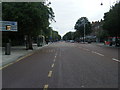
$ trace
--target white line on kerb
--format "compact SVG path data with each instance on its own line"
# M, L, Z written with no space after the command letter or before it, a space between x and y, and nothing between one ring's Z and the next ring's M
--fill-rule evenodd
M120 62L120 60L113 58L111 59L118 62Z

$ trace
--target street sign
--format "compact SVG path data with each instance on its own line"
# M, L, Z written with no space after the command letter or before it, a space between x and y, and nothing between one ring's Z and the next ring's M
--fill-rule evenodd
M11 21L0 21L0 31L18 31L17 28L17 22Z

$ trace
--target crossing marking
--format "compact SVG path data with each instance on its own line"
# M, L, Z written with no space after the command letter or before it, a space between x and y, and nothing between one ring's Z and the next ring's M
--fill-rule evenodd
M52 75L52 71L49 71L48 75L49 79Z

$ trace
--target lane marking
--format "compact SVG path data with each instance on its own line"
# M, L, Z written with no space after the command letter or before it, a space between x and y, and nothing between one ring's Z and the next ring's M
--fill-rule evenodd
M85 49L83 50L90 51L89 49L82 48Z
M92 53L94 53L101 56L105 56L103 54L92 51Z
M82 85L81 87L83 88L85 86Z
M55 62L57 60L54 59L53 61Z
M10 63L6 65L1 68L0 69L0 70L5 68L15 63Z
M103 54L99 53L96 52L96 54L100 55L101 56L105 56Z
M32 55L33 54L35 53L31 53L18 59L2 67L0 67L0 71L1 70L13 64L18 62L23 59Z
M96 52L92 51L90 52L94 53Z
M120 60L113 58L111 59L114 61L120 62Z
M56 54L55 57L56 59Z
M57 56L57 53L54 55Z
M47 83L45 86L44 84L44 89L42 90L47 90L49 86L48 85Z
M52 67L53 69L54 65L53 63L51 67Z
M49 71L48 75L49 79L52 75L52 71Z

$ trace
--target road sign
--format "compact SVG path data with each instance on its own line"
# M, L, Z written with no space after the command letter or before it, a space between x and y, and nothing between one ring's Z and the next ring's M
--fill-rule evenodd
M18 31L17 28L17 22L11 21L0 21L0 31Z

